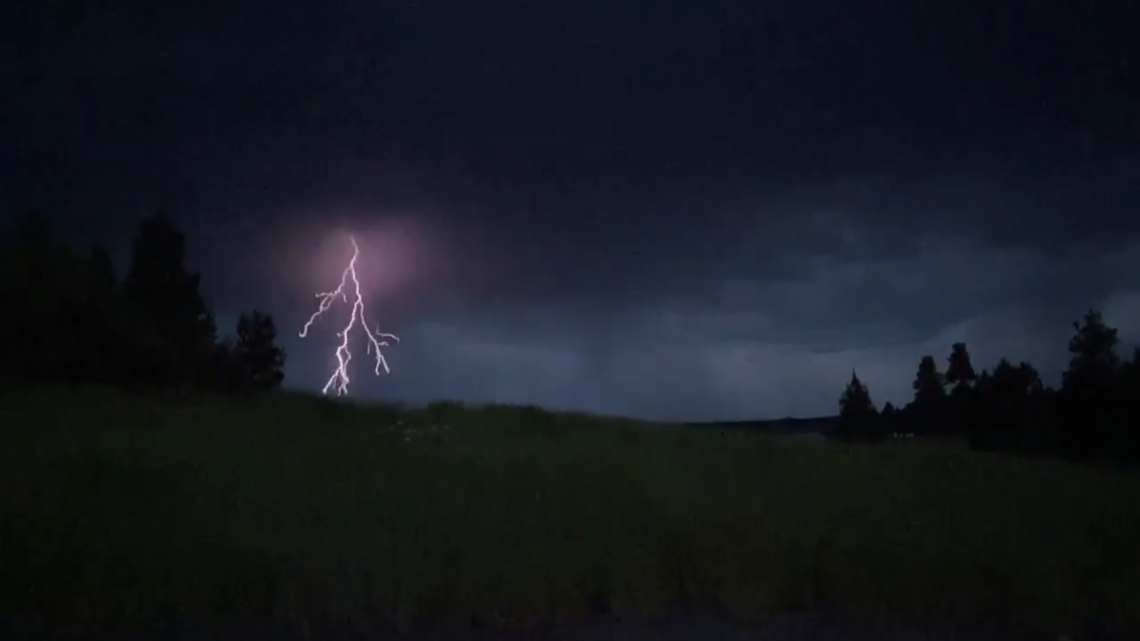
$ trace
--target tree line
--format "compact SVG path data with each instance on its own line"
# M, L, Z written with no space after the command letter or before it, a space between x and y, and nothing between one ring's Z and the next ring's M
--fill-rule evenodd
M1057 456L1076 461L1140 463L1140 348L1127 359L1121 357L1117 330L1106 323L1100 312L1092 308L1073 324L1074 333L1068 343L1069 361L1058 390L1043 384L1037 369L1025 361L1015 363L1003 357L993 368L976 372L965 342L951 345L944 372L933 355L922 356L913 383L914 399L900 409L887 402L880 411L873 402L869 389L854 372L839 400L840 416L834 435L842 439L873 442L897 435L966 437L973 449L1045 456Z
M41 214L31 215L0 236L0 294L5 304L0 320L4 346L0 353L0 377L16 382L108 385L137 391L212 392L241 396L275 388L281 385L286 354L276 343L276 328L272 316L256 309L241 313L232 334L219 337L214 317L200 291L200 275L185 269L185 237L167 216L161 213L142 219L135 233L129 268L120 280L108 252L98 244L84 251L54 237Z

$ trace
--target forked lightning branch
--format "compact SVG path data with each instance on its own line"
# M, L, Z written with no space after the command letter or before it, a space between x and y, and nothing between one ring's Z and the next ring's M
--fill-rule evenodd
M322 394L329 394L334 389L337 396L347 395L350 381L349 365L353 357L349 347L352 331L359 324L367 339L366 348L367 353L375 352L375 374L380 375L381 368L387 373L391 373L381 348L389 346L389 339L399 342L399 338L393 334L370 330L365 317L366 311L359 279L356 270L356 264L360 250L355 238L349 236L353 251L347 266L344 270L338 287L334 291L318 293L314 296L320 300L319 307L305 324L298 336L305 338L313 325L323 313L327 311L339 297L345 303L350 303L349 297L352 296L350 317L344 327L336 334L342 339L335 351L337 366L322 390Z

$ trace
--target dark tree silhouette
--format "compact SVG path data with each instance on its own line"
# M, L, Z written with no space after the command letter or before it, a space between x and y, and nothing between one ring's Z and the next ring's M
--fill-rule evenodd
M939 402L945 395L943 384L944 380L942 374L938 371L936 362L933 356L922 356L912 389L914 390L916 403L928 402L933 403Z
M884 405L880 414L880 418L883 434L891 434L897 432L904 432L910 429L905 425L904 418L891 401L887 401Z
M945 378L945 382L951 387L948 402L946 419L950 422L949 430L956 432L968 430L971 421L975 420L977 412L977 396L975 387L978 377L972 364L970 355L965 342L956 342L951 347Z
M1069 341L1070 363L1062 378L1062 407L1064 427L1061 442L1062 453L1069 459L1085 459L1091 457L1114 457L1126 450L1128 428L1127 405L1122 386L1125 374L1117 350L1119 342L1116 329L1107 325L1099 311L1090 309L1081 320L1073 323L1075 334Z
M254 309L250 314L241 314L237 324L237 340L233 349L233 353L245 379L253 389L261 391L277 388L284 378L282 370L286 356L284 350L276 345L277 331L272 317Z
M971 363L971 358L965 343L959 341L951 346L951 353L948 359L948 365L945 376L945 382L955 389L962 386L971 386L977 381L977 375Z
M1105 324L1100 311L1088 310L1081 321L1072 323L1077 334L1070 339L1069 350L1071 357L1068 370L1063 375L1063 386L1067 389L1074 390L1102 386L1116 375L1120 364L1120 359L1116 351L1119 343L1116 329Z
M973 448L1036 456L1058 456L1089 463L1140 464L1140 417L1140 348L1124 362L1117 352L1119 342L1116 329L1105 323L1099 311L1089 310L1074 326L1075 333L1068 345L1071 358L1059 391L1045 386L1037 370L1029 363L1001 359L992 370L975 371L965 342L953 343L945 377L939 374L934 357L922 357L913 385L914 400L901 410L885 404L882 414L871 419L873 407L866 389L854 374L841 401L841 413L835 435L852 439L867 433L866 425L875 425L879 432L911 432L918 436L945 435L966 435ZM947 396L945 382L952 387Z
M210 389L231 396L243 395L253 391L252 386L237 355L234 338L228 336L223 338L216 344L211 352L209 373Z
M80 313L85 321L74 328L83 343L81 366L85 381L99 384L122 385L131 378L133 370L132 350L144 352L153 345L154 335L142 326L141 320L135 317L126 302L116 277L113 262L103 246L95 245L88 254L85 263L91 295L82 306Z
M936 362L933 356L922 356L912 387L914 391L914 400L908 412L914 423L914 432L921 434L935 434L945 432L947 427L946 406L946 396L943 375L938 371Z
M150 375L160 377L162 383L181 388L206 382L216 339L215 323L199 291L199 274L187 272L184 264L185 244L183 235L175 229L166 214L159 214L141 221L135 241L132 260L124 285L125 294L137 313L156 329L165 346L150 358L139 355L140 360L147 362Z
M1034 422L1037 416L1033 406L1039 400L1044 389L1037 371L1029 363L1023 362L1016 366L1003 358L991 374L984 371L978 385L980 411L970 426L969 434L972 446L980 449L1038 451L1043 434L1034 431L1041 427Z
M835 429L835 436L844 440L875 441L883 438L884 434L881 418L867 387L857 376L853 369L851 378L839 400L840 411L838 423Z
M0 291L10 312L3 315L1 332L15 339L3 349L3 369L9 377L30 381L90 382L97 363L90 352L92 343L99 340L101 290L86 258L52 237L37 215L24 220L3 242Z
M199 293L199 275L187 272L183 264L185 250L183 235L162 214L143 220L138 229L129 271L123 283L117 281L112 259L99 245L84 254L53 237L42 216L30 215L0 236L0 293L12 312L0 316L0 332L17 339L0 351L0 375L10 382L49 383L67 382L112 385L138 390L173 390L259 391L280 385L285 353L274 345L276 331L270 316L257 311L240 319L237 342L216 342L213 318Z

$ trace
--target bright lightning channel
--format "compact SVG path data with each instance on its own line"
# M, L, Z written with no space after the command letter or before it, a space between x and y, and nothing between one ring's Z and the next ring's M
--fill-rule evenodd
M328 394L334 389L337 396L347 395L350 381L348 366L353 357L349 349L350 333L358 322L363 329L368 340L366 351L370 353L374 350L376 359L375 374L380 376L380 368L390 375L390 370L381 348L389 346L388 339L399 342L399 338L393 334L370 331L365 318L365 307L360 285L355 268L360 248L354 238L349 236L354 252L343 274L339 285L335 291L318 293L314 296L320 300L317 311L313 314L298 335L305 338L314 322L330 307L337 297L342 298L345 303L349 303L349 282L354 296L351 315L346 326L337 335L343 338L335 353L338 365L322 390L322 394Z

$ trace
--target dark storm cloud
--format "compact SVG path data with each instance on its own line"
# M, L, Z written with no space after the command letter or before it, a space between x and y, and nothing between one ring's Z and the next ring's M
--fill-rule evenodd
M339 229L365 229L374 254L384 242L383 226L397 220L415 268L384 292L377 320L406 339L391 354L398 376L381 384L357 373L358 390L420 400L439 396L522 401L667 417L827 413L852 365L885 397L902 400L920 353L943 354L954 340L968 339L986 366L1000 354L1033 359L1044 371L1061 367L1067 323L1089 305L1105 305L1127 336L1137 322L1136 246L1140 230L1140 130L1136 48L1129 39L1123 4L1045 8L1018 3L676 2L564 3L337 2L329 6L243 1L178 7L141 3L29 3L23 60L4 110L10 129L3 207L12 211L39 205L57 216L75 238L101 237L124 250L131 225L155 207L166 207L182 222L220 318L257 304L275 312L291 352L290 381L306 387L322 383L327 358L317 340L301 343L286 330L302 324L321 280L333 279Z

